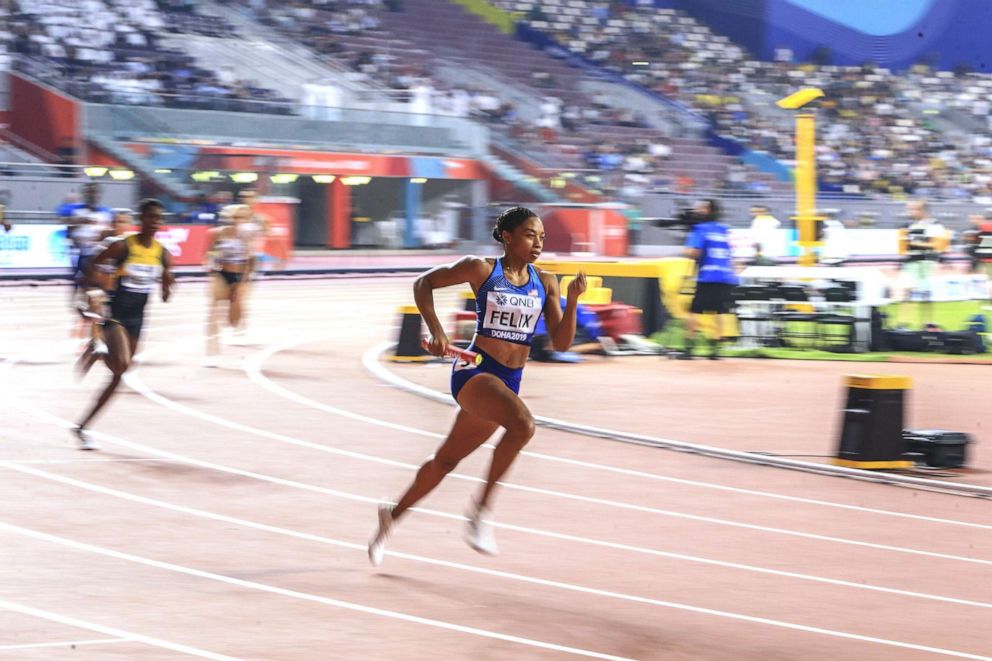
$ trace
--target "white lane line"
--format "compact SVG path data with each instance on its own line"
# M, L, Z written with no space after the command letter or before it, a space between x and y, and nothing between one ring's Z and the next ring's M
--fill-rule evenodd
M513 643L586 657L624 661L633 661L621 657L477 628L370 606L237 578L122 552L58 536L0 521L0 530L90 553L194 577L227 584L251 590L263 592L367 614Z
M618 501L585 496L513 483L499 482L503 488L516 490L580 502L662 516L825 542L842 544L934 558L992 566L992 560L988 560L863 541L747 523L656 508ZM417 471L420 466L363 453L326 446L243 424L178 403L153 391L141 381L138 368L125 373L124 380L132 389L158 404L189 416L210 422L214 424L279 442L330 454ZM448 477L478 483L485 482L482 478L451 472ZM345 418L357 415L345 411ZM156 353L156 349L150 349L146 355ZM384 423L391 426L395 423Z
M74 318L74 308L69 296L68 286L62 293L64 297L60 300L53 301L27 300L18 301L4 300L0 295L0 304L12 313L14 319L18 319L17 323L24 323L20 320L29 314L32 320L36 315L41 317L63 315L69 319ZM406 302L410 297L407 292L398 290L395 283L383 283L380 287L367 286L362 288L349 287L340 287L338 291L331 291L336 300L366 300L373 295L379 297L385 296ZM282 292L269 291L265 293L276 295L278 298L261 298L254 294L249 296L250 311L260 306L275 305L283 301L323 302L316 294L327 292L314 291L300 292L299 287L287 286ZM181 295L180 299L173 299L173 303L165 304L157 300L153 301L154 307L148 309L151 314L162 314L174 309L183 309L188 306L190 288L185 286L173 287L173 294ZM203 295L204 304L208 302L210 284L203 283L202 291L195 293ZM334 290L334 287L315 287L314 289Z
M61 545L75 549L191 576L350 610L519 644L594 658L630 660L597 652L514 636L368 606L227 576L117 551L30 529L0 521L0 529L28 537ZM630 597L634 601L653 604L683 611L814 634L960 658L988 661L988 657L952 650L798 624L771 619L665 601ZM596 594L614 594L582 587L581 591ZM437 564L449 564L436 560Z
M826 584L981 608L992 608L992 603L988 603L863 584L727 562L703 559L695 556L658 551L651 549L556 533L508 524L498 524L501 528L533 535L662 557L789 578L818 582ZM0 467L97 493L204 518L361 551L366 549L365 545L300 532L175 504L20 465L14 462L0 460ZM419 562L424 562L461 570L481 573L528 582L538 581L542 586L551 584L540 579L503 572L497 572L471 565L444 562L405 553L389 551L389 555ZM464 521L466 517L422 508L414 508L415 511L447 519ZM371 503L376 499L347 493L347 500ZM577 586L567 585L565 589L573 589ZM607 594L597 590L596 594ZM606 596L616 596L614 592ZM626 599L627 595L617 597Z
M548 461L631 476L691 486L793 502L937 523L992 530L992 524L988 525L957 520L912 514L768 492L667 476L661 474L622 468L525 450L521 455ZM309 398L273 381L264 375L264 363L276 353L307 343L296 339L266 349L246 357L242 367L251 380L268 391L306 406L335 415L347 417L371 424L419 435L442 439L444 435L355 413ZM487 442L484 447L494 449L494 445Z
M159 459L146 459L138 458L116 459L82 458L78 459L62 459L40 460L16 460L17 465L49 465L72 464L83 464L122 463L169 463Z
M123 630L36 608L0 598L0 609L11 611L107 635L125 639L135 642L192 656L220 661L239 661L238 658L215 653L193 647ZM6 524L0 523L0 527L6 527Z
M198 315L201 323L185 323L160 325L150 325L146 332L147 338L142 340L143 352L136 355L135 360L140 361L147 355L154 352L150 351L150 346L160 346L159 352L166 347L174 346L176 342L147 339L167 334L172 337L172 331L178 329L201 328L205 324L206 314ZM282 322L286 319L284 314L272 311L253 315L252 333L256 334L282 331L280 337L286 332L283 323L267 326L268 321ZM34 356L38 353L49 355L53 354L51 341L40 340L30 343L20 342L13 358L0 356L3 361L20 360L26 355ZM293 330L298 330L301 326L326 325L321 315L333 314L335 319L358 316L356 311L344 313L332 310L315 311L304 321L297 323ZM59 346L70 349L64 357L73 360L80 354L87 338L72 338L58 342ZM238 356L241 346L230 344L221 353L225 356ZM194 341L201 347L206 343L206 334ZM198 318L192 315L183 315L176 318ZM194 352L194 356L201 358L206 355ZM256 339L252 344L261 344Z
M696 454L700 456L835 477L921 489L943 494L984 498L992 498L992 487L962 482L955 482L890 473L882 474L876 472L798 460L780 456L726 449L721 447L598 427L535 414L534 419L537 425L565 432L596 438L601 438L649 447ZM385 342L367 350L363 356L363 362L369 370L394 387L417 394L427 399L453 406L455 402L450 395L438 392L394 375L378 362L382 353L394 346L394 342Z
M53 642L24 644L6 645L0 645L0 651L46 648L57 647L73 647L89 645L113 644L117 643L134 642L128 639L122 638L110 638L106 639L96 639Z
M858 589L977 607L990 607L987 603L884 587L794 572L773 569L618 543L532 528L501 522L494 522L497 527L526 534L636 553L721 567ZM139 444L101 432L91 432L98 440L162 458L167 461L181 463L300 490L373 505L380 501L376 498L244 470L221 464L214 463ZM71 423L23 402L17 401L17 405L34 416L60 427L71 428ZM435 517L461 521L467 520L463 516L422 507L413 507L413 511ZM0 462L17 471L24 462L8 461ZM35 470L25 466L23 473ZM45 471L37 471L39 477Z

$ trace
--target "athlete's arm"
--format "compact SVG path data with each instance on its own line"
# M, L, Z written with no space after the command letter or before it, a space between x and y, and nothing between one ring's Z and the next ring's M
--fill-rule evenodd
M168 302L171 294L171 287L173 283L173 276L171 270L171 265L172 257L168 250L163 247L162 258L163 272L161 282L161 293L163 302Z
M560 305L560 291L558 281L553 274L542 272L541 276L546 292L546 299L544 312L545 320L552 346L557 351L566 351L571 345L574 339L576 329L577 299L586 291L586 275L580 271L570 283L567 292L566 307L563 314Z
M491 269L486 260L475 257L466 256L456 262L436 267L426 272L417 278L413 286L415 302L430 333L429 350L433 355L442 356L450 343L434 308L433 290L450 286L467 283L471 284L474 292L481 285Z
M114 243L96 255L90 262L88 266L88 271L93 271L97 265L101 265L111 263L118 265L124 260L127 247L126 241L122 240Z

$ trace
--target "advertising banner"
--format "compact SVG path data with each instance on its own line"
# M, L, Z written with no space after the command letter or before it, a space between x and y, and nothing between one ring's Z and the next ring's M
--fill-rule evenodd
M71 253L65 225L14 225L9 232L0 231L0 268L60 268L71 269ZM171 254L173 264L185 266L202 264L208 227L193 225L164 226L155 236Z
M65 225L14 225L9 232L4 232L0 227L0 268L62 268L69 269L71 265Z

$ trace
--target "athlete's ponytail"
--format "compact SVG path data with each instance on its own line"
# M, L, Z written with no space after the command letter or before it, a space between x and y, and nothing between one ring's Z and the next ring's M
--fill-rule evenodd
M503 212L497 219L492 234L493 238L499 243L503 243L502 233L505 231L511 232L528 219L537 215L528 208L520 207L513 207Z

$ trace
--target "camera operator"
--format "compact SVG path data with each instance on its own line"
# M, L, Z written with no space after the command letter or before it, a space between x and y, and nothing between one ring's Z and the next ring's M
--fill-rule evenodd
M719 344L723 338L722 315L730 313L733 305L732 292L738 281L732 261L728 226L720 221L720 207L715 199L697 201L693 208L694 222L684 250L684 255L697 263L697 284L690 308L685 349L679 358L692 359L692 349L699 326L699 315L710 313L716 314L715 323L715 336L712 341L712 352L709 357L714 360L719 358Z

